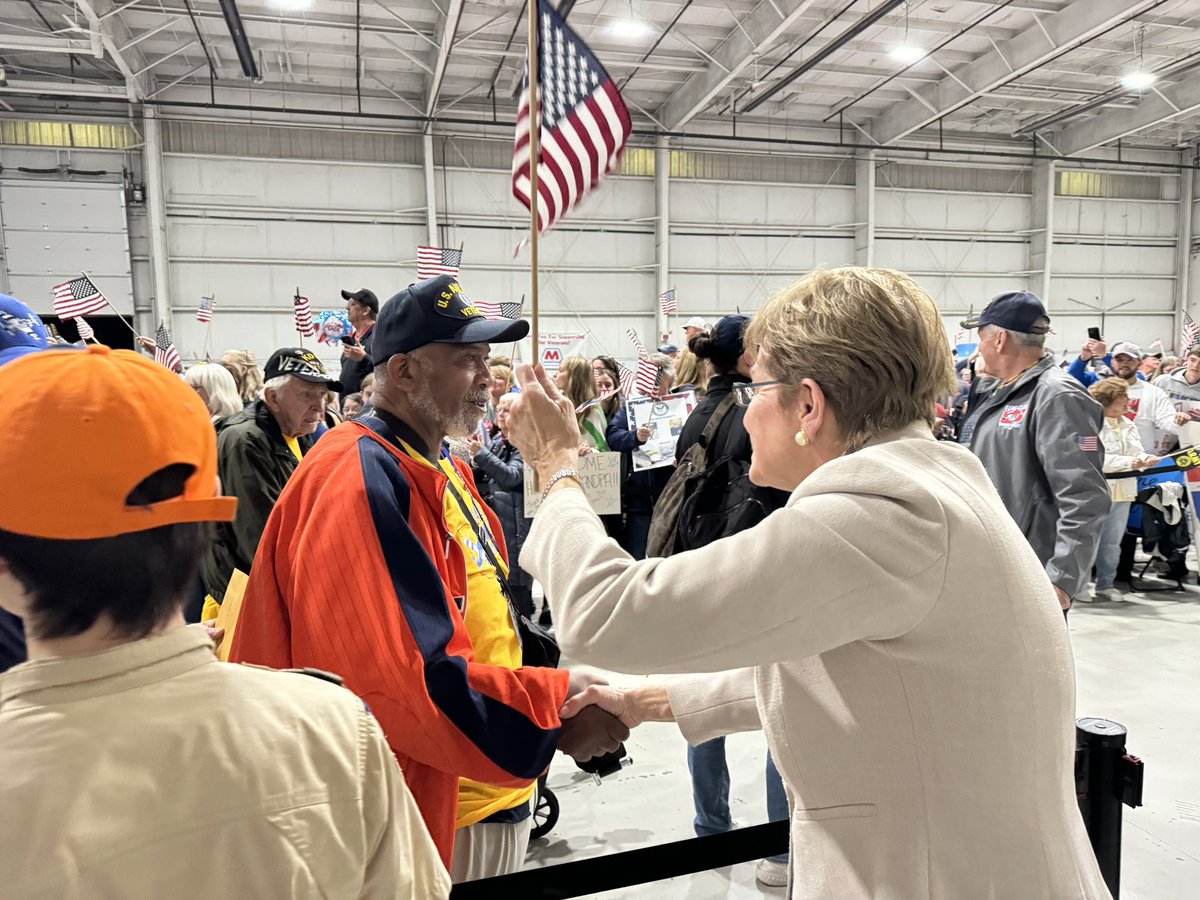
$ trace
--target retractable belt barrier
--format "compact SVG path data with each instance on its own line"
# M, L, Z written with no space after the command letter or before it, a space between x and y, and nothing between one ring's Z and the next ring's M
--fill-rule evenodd
M518 897L524 900L552 900L582 896L733 865L788 852L789 821L777 821L715 835L682 840L568 863L455 885L451 892L451 900L491 900L502 897Z
M789 821L778 821L714 835L684 840L454 885L450 900L491 900L498 897L518 897L524 900L556 900L593 894L729 866L789 852ZM1106 719L1082 718L1077 721L1074 774L1079 808L1103 877L1114 899L1119 899L1122 819L1122 805L1142 806L1142 760L1126 753L1124 726Z

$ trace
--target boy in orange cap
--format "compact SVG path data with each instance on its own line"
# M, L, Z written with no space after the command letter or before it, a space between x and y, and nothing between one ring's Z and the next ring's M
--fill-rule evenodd
M215 440L207 410L194 391L167 369L132 352L91 345L85 352L51 351L29 354L0 368L0 416L12 426L0 447L0 468L25 476L9 480L0 509L0 605L24 619L30 660L0 675L0 766L6 774L0 830L0 864L6 897L240 898L251 897L445 897L450 883L378 725L355 696L323 679L219 663L203 625L185 626L181 606L197 574L208 522L232 520L237 500L219 496Z

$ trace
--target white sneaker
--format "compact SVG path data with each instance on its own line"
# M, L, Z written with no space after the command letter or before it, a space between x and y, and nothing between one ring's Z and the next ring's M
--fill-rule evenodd
M1094 590L1094 600L1097 602L1119 602L1124 600L1124 596L1121 591L1113 587L1103 589Z
M788 879L788 863L774 861L768 858L764 858L758 862L755 874L756 880L763 885L771 887L786 887Z

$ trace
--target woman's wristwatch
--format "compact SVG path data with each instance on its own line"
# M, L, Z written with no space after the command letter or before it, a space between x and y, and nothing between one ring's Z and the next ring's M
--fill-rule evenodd
M577 470L573 468L563 468L554 473L548 481L543 491L542 496L543 501L547 498L550 491L559 481L569 478L575 480L582 487L581 479Z

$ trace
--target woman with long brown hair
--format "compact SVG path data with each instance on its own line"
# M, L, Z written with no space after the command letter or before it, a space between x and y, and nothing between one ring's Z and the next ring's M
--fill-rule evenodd
M575 411L581 438L581 447L606 453L609 449L605 438L607 419L599 404L596 384L590 360L583 357L573 356L564 359L555 377L555 383L564 396L570 399Z

